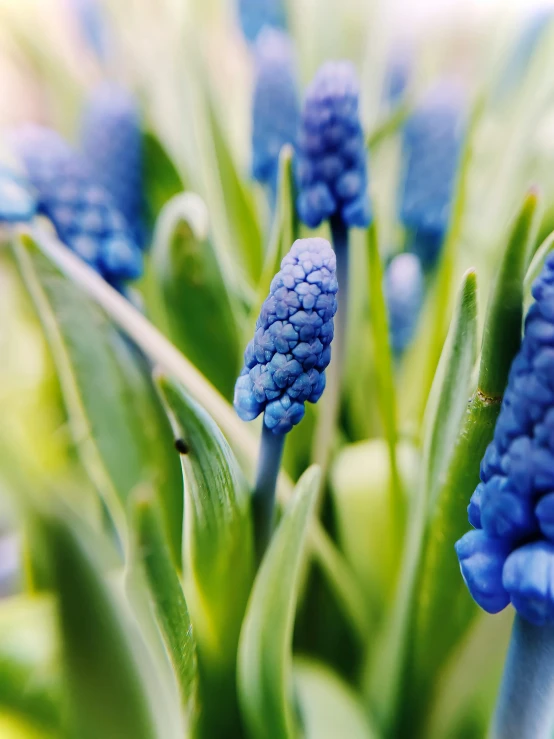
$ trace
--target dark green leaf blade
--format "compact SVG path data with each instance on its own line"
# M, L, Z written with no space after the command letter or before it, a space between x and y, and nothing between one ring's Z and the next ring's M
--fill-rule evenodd
M297 733L291 702L292 668L291 642L297 594L310 523L320 481L320 472L316 466L306 471L298 483L294 495L275 533L256 578L241 634L238 669L240 702L251 739L292 739Z
M152 228L159 213L169 199L184 189L185 184L161 143L154 133L147 131L143 135L143 173L148 221L151 228Z

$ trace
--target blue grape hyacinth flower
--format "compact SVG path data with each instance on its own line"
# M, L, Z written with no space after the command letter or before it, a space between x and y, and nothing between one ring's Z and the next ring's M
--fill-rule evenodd
M82 118L81 146L94 180L109 192L132 230L138 243L142 244L143 182L143 174L142 170L143 154L141 124L139 112L135 99L131 93L123 87L113 82L104 82L94 89L87 100Z
M255 41L264 27L270 27L284 29L286 28L286 20L285 9L283 0L238 0L238 12L240 25L245 38L251 43Z
M403 155L405 166L400 199L400 220L410 235L410 249L418 255L425 267L433 266L439 254L447 231L464 133L464 119L461 93L456 87L443 83L430 90L405 125L403 132Z
M269 187L272 203L275 203L278 175L279 156L282 146L288 143L294 145L297 134L299 119L299 106L292 43L287 34L277 29L267 27L260 33L255 46L255 81L252 117L253 124L252 141L253 160L252 165L252 172L254 179Z
M37 209L36 200L28 182L10 169L5 168L0 166L0 223L13 223L30 221L35 214Z
M349 61L326 62L320 69L306 93L299 135L296 168L298 191L297 207L300 218L310 227L315 228L323 221L334 216L340 217L346 227L368 227L372 217L368 189L367 149L359 115L359 85L355 69Z
M282 261L280 270L272 281L269 295L263 305L256 325L255 336L247 346L244 357L244 367L236 383L234 403L238 415L248 422L264 412L264 424L273 434L284 435L303 419L306 401L316 403L325 389L325 370L330 361L333 335L333 319L337 309L336 259L330 244L322 238L298 239Z
M55 132L47 128L33 125L28 125L14 132L12 139L16 150L25 166L28 176L37 193L39 211L50 219L62 241L73 251L104 277L111 284L121 290L126 281L138 278L142 273L142 254L135 241L124 218L117 209L112 198L105 189L96 183L89 170L86 161Z
M385 293L387 304L391 347L396 357L400 356L412 340L416 329L424 294L424 282L423 273L419 259L415 254L403 253L392 259L385 273Z
M519 353L513 363L494 435L481 464L481 480L472 497L468 510L470 523L475 527L457 543L456 548L463 576L474 600L483 608L494 614L511 602L521 616L536 625L554 624L554 254L550 254L532 290L535 300L526 317L524 337Z

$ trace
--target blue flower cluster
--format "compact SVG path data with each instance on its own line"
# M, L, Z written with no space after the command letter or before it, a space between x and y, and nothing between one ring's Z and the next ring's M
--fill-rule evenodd
M36 201L29 185L25 180L16 174L10 169L0 167L0 222L11 223L26 221L30 220L35 214L37 207Z
M126 89L115 83L105 82L96 87L87 100L82 122L81 145L94 180L110 193L120 211L126 219L138 243L142 243L143 184L142 179L142 137L139 112L134 98Z
M350 227L367 227L372 217L368 191L367 151L359 115L359 86L355 70L351 62L326 62L320 69L307 91L303 110L299 137L296 173L298 188L297 208L300 217L309 227L316 227L324 220L336 214Z
M264 423L274 434L285 434L303 419L306 401L314 403L321 397L325 386L325 369L330 361L334 328L333 319L337 309L336 295L338 290L335 254L327 241L320 238L296 240L282 261L280 270L271 283L270 294L263 304L253 340L247 346L244 357L244 367L236 383L234 404L238 414L245 421L253 420L264 410Z
M28 176L37 193L39 210L51 220L61 240L79 256L97 270L111 284L121 290L123 282L138 278L142 272L142 255L132 236L124 218L116 208L110 195L91 176L85 160L69 147L57 133L49 129L29 124L13 133L13 143L26 168Z
M511 601L518 612L531 623L539 625L554 622L554 254L550 254L533 288L534 302L526 318L524 336L520 351L513 363L493 439L487 450L481 465L481 481L473 495L468 509L469 521L476 529L466 534L456 545L462 573L472 596L481 607L492 613L500 611Z
M445 237L449 221L451 206L464 131L464 121L462 113L462 98L458 89L443 83L432 90L424 99L405 125L403 132L403 154L405 166L400 205L400 220L411 233L411 248L420 258L424 266L429 267L435 263Z
M424 284L423 273L419 259L415 254L403 253L395 257L388 266L385 275L385 293L387 304L391 346L395 356L399 357L411 341L416 329L424 294Z
M286 22L285 9L283 0L238 0L238 6L240 26L245 37L249 42L254 42L264 27L268 26L276 28L286 28Z
M252 136L253 154L252 170L254 179L269 187L274 202L277 188L279 154L283 145L289 143L294 145L297 134L299 119L299 108L291 40L285 32L267 27L259 34L255 47L255 84L253 100L253 132Z

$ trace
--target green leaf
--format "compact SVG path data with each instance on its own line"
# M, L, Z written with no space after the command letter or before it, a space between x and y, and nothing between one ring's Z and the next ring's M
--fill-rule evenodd
M24 718L33 726L52 731L59 730L62 723L62 690L54 607L51 597L34 597L18 596L0 601L0 710Z
M182 463L185 491L184 589L196 640L200 683L199 735L209 737L232 733L232 728L238 721L238 707L236 703L236 654L241 625L254 574L253 547L249 489L230 447L219 429L206 412L170 379L160 376L157 381L173 422L175 432L182 441Z
M209 126L212 134L212 141L221 183L222 191L225 195L225 206L232 236L235 241L235 249L247 274L254 285L258 284L260 278L263 257L262 240L262 234L256 213L254 199L251 191L247 188L238 172L216 112L211 100L207 99L206 102Z
M163 208L156 225L151 261L158 293L157 304L164 314L158 320L171 340L225 397L232 397L239 361L239 341L234 309L224 283L208 233L208 218L206 206L198 196L192 193L181 193L170 200Z
M300 717L305 739L336 739L341 736L350 739L378 739L379 735L368 719L367 712L358 695L332 671L327 666L305 659L295 659L294 664L294 679Z
M37 310L54 359L75 443L86 470L102 496L121 536L125 536L126 529L124 507L129 494L139 484L149 482L159 491L174 560L180 562L182 515L182 485L171 430L152 384L146 360L114 327L102 310L83 295L76 285L68 280L38 251L34 242L25 236L14 248L21 275Z
M292 634L301 570L304 563L308 533L321 476L317 467L310 467L298 482L295 492L275 533L257 575L245 618L240 640L238 674L240 700L249 735L253 739L290 739L298 734L292 704Z
M132 519L136 542L137 557L143 568L155 610L175 673L179 687L183 704L187 712L193 710L196 697L197 679L196 649L188 609L177 572L172 562L163 531L161 519L153 496L149 491L141 490L132 501Z
M481 392L486 396L494 398L503 394L512 360L520 347L524 290L523 278L528 256L535 241L539 223L538 194L534 191L530 191L526 198L513 226L501 266L490 298L487 318L484 328L483 343L478 384Z
M161 210L168 200L185 188L185 184L158 138L150 130L143 133L143 175L145 194L148 212L148 221L152 228Z
M437 483L443 473L462 420L470 391L470 376L474 360L477 322L476 307L476 286L475 271L469 270L464 277L455 313L443 351L426 414L426 438L417 495L413 496L413 508L398 589L398 596L392 616L385 624L385 633L369 674L369 690L375 714L384 730L396 737L395 724L404 720L404 706L401 712L398 707L407 689L407 665L410 660L413 643L412 634L414 614L419 600L419 567L424 550L425 533L429 507L436 497Z
M536 231L537 213L537 196L531 192L526 198L512 230L494 288L490 297L484 329L478 386L469 403L448 464L440 478L436 504L432 509L427 528L426 545L418 589L419 595L414 636L413 674L428 680L443 663L465 632L476 610L459 573L459 568L454 549L455 542L468 530L467 507L470 498L479 481L480 462L492 437L510 367L520 345L521 333L524 271L529 251ZM423 693L421 689L412 701L421 703Z
M409 103L402 101L381 121L377 124L367 137L367 145L370 151L377 149L384 140L397 133L409 116L410 116L412 107Z
M396 456L397 436L395 373L390 345L387 307L383 289L384 279L383 268L379 252L379 246L376 222L373 222L367 233L368 264L369 272L369 302L371 335L375 360L375 369L378 388L377 396L381 420L388 446L391 473L389 502L391 514L390 521L396 551L400 550L399 544L404 527L405 513L404 499Z
M545 260L554 247L554 231L545 238L536 251L526 273L524 283L524 315L533 301L531 290L533 283L538 277L543 268Z
M63 516L40 516L38 520L42 526L53 574L58 602L58 613L63 649L63 658L68 694L70 698L71 718L79 737L94 739L120 739L127 736L136 739L161 739L162 734L157 731L152 699L141 671L137 655L142 649L136 633L130 638L130 626L108 589L96 557L92 555L93 547L99 549L98 542L92 543L76 522L69 523Z

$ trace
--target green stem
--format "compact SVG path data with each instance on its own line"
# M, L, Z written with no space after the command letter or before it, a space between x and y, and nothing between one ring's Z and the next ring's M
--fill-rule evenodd
M516 614L496 710L490 735L492 739L522 739L527 737L535 739L551 739L554 729L554 626L534 626Z
M274 510L277 480L281 463L285 438L285 434L274 434L264 423L263 426L256 481L252 499L252 508L257 559L260 563L271 536Z

